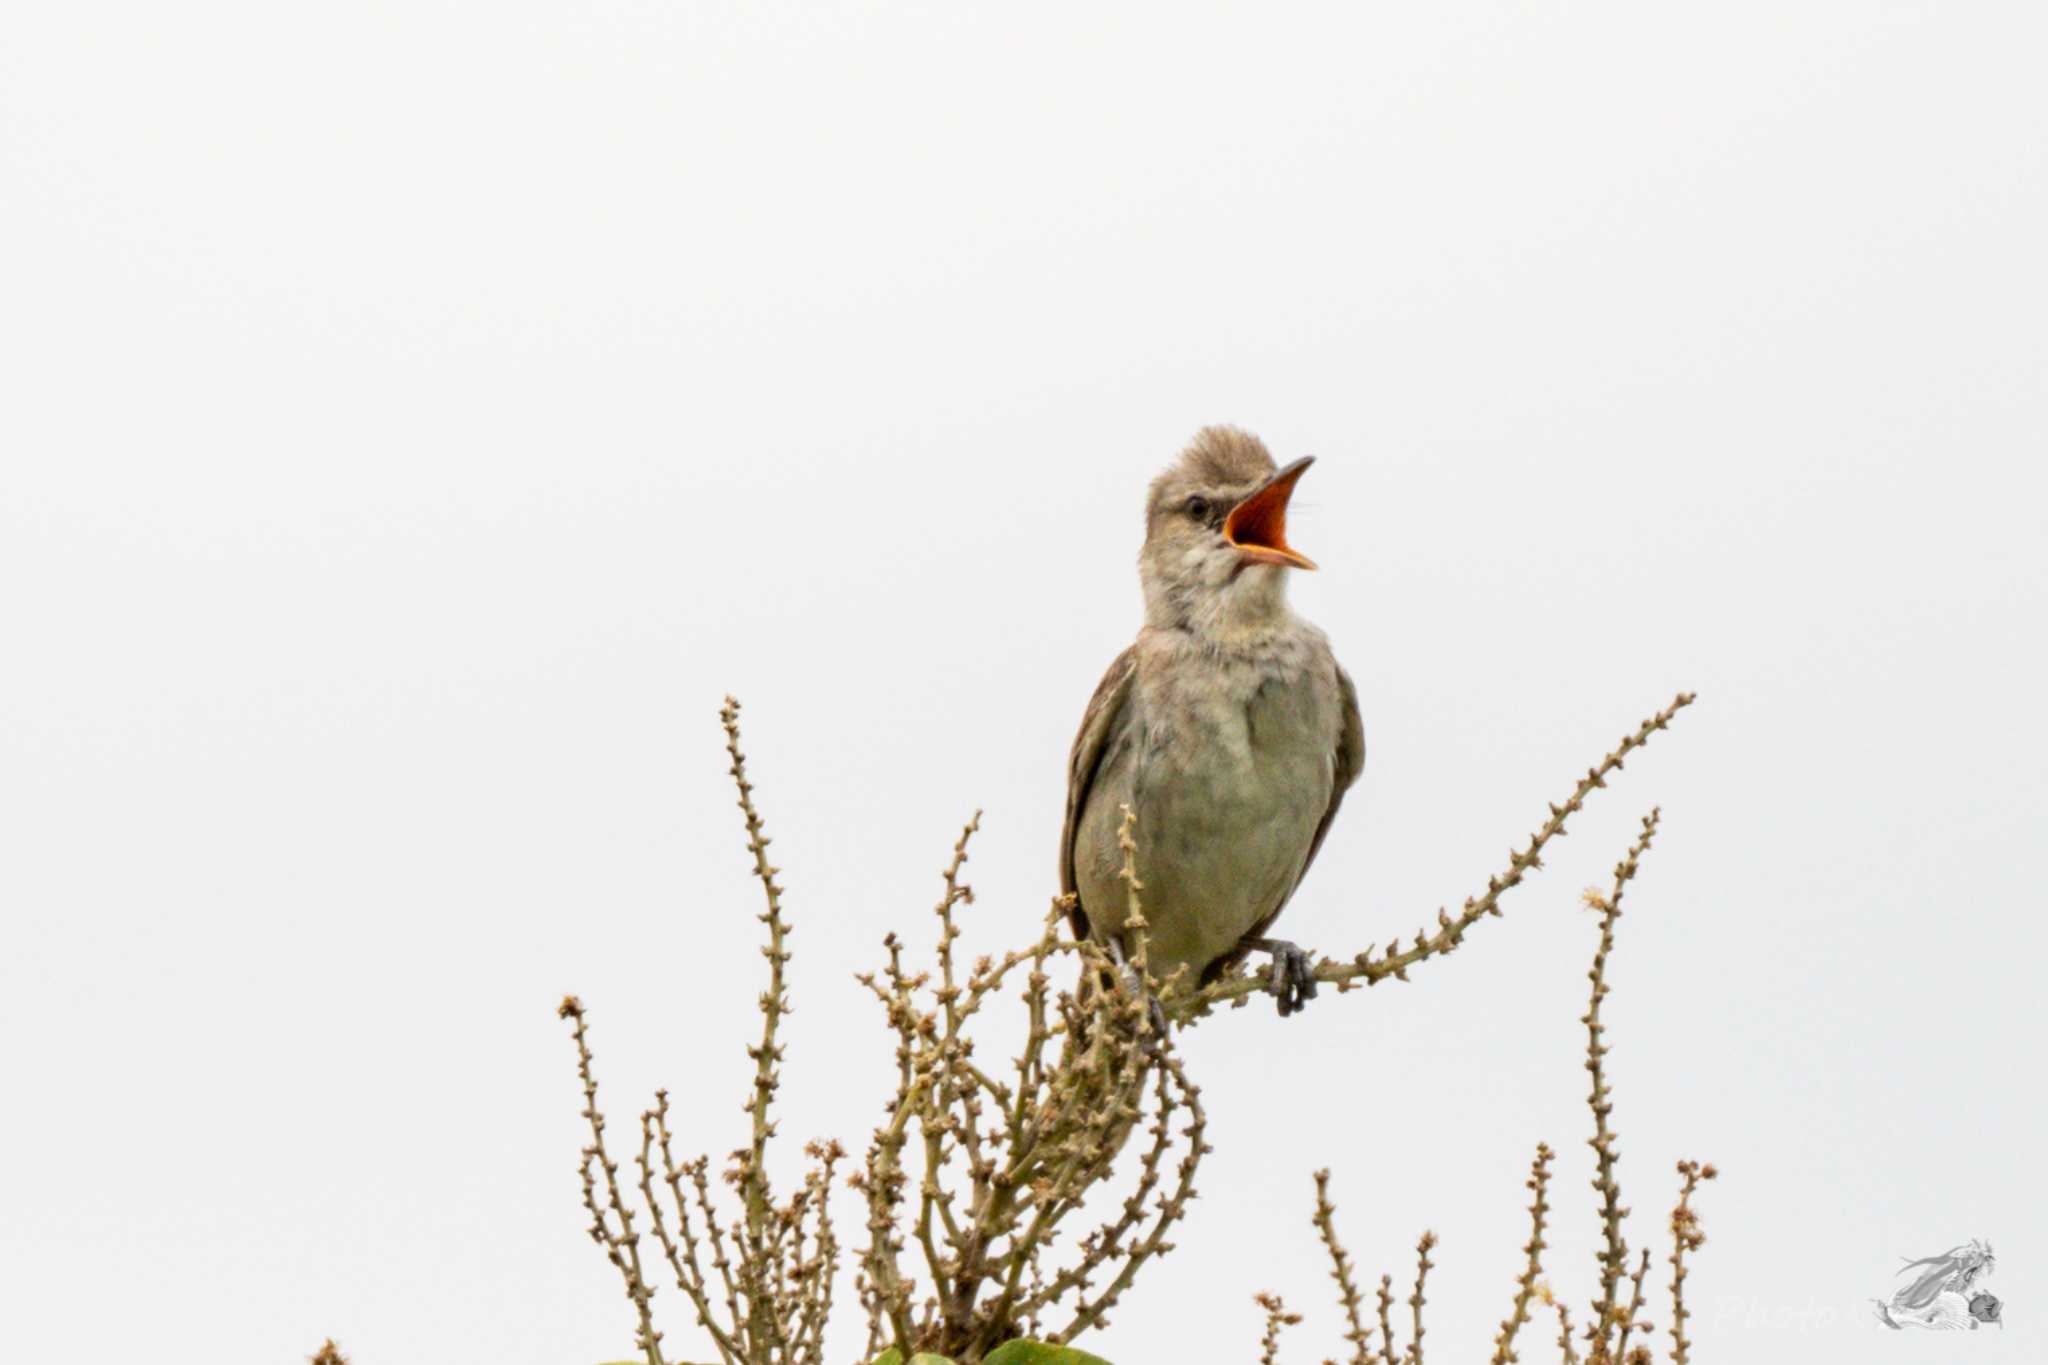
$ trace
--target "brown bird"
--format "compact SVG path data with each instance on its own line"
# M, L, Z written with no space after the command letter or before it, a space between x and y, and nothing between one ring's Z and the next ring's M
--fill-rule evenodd
M1161 981L1183 964L1195 979L1207 982L1253 947L1273 953L1273 986L1285 1016L1316 994L1309 955L1291 943L1263 937L1306 874L1365 758L1357 694L1319 629L1291 612L1284 593L1289 572L1316 566L1286 543L1285 520L1292 491L1313 456L1279 469L1261 440L1234 427L1207 427L1150 487L1140 571L1146 618L1134 644L1115 659L1091 699L1072 749L1060 861L1061 889L1074 896L1073 929L1128 955L1126 898L1118 833L1125 804L1134 811L1150 973Z

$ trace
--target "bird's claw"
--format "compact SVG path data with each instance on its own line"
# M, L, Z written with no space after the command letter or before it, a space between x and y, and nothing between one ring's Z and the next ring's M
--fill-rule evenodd
M1317 986L1311 955L1294 943L1278 940L1257 940L1251 945L1268 951L1272 956L1267 988L1278 998L1278 1014L1284 1017L1300 1011L1308 1001L1316 998Z
M1125 989L1135 998L1142 999L1146 1004L1150 1035L1145 1041L1145 1049L1148 1055L1156 1055L1169 1032L1169 1021L1162 1004L1139 973L1135 964L1128 959L1120 945L1111 941L1111 956L1120 969Z
M1168 1033L1168 1018L1158 997L1149 991L1144 991L1144 997L1147 1007L1150 1034L1145 1041L1145 1047L1148 1054L1156 1055Z

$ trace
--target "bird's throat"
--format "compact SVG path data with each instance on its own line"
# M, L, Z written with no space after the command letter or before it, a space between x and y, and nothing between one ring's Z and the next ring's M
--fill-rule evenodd
M1245 561L1235 566L1229 576L1218 583L1180 582L1146 583L1147 623L1158 628L1183 630L1221 648L1234 650L1253 644L1285 628L1294 619L1286 597L1287 569L1277 566Z

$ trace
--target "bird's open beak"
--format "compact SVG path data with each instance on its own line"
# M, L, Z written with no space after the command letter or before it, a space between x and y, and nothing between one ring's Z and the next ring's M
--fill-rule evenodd
M1317 567L1315 563L1289 546L1285 538L1286 511L1295 484L1315 459L1307 456L1289 464L1233 508L1226 518L1223 529L1225 537L1246 558L1255 562L1312 570Z

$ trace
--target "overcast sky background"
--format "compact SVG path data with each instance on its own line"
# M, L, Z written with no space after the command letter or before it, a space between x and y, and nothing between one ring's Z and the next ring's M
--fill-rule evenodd
M1204 422L1246 424L1284 459L1313 452L1291 539L1325 566L1294 589L1358 682L1371 750L1365 774L1283 929L1337 955L1414 930L1482 885L1586 766L1682 687L1702 700L1592 803L1549 864L1452 958L1282 1023L1263 1000L1188 1039L1216 1145L1192 1220L1093 1347L1121 1363L1254 1358L1261 1288L1307 1310L1291 1359L1335 1353L1338 1327L1309 1214L1313 1168L1331 1165L1343 1232L1363 1270L1408 1278L1417 1234L1437 1230L1430 1358L1483 1358L1519 1268L1531 1148L1560 1149L1551 1279L1580 1313L1595 1287L1581 1014L1595 921L1576 905L1658 803L1666 829L1627 902L1608 1009L1631 1236L1656 1246L1659 1348L1675 1159L1718 1161L1692 1293L1699 1361L1953 1360L1956 1342L1884 1331L1868 1314L1900 1261L1989 1237L2009 1325L1968 1344L1983 1360L2041 1360L2048 1279L2040 1090L2048 390L2048 14L2037 4L1070 6L408 3L12 6L0 26L0 906L0 1358L289 1362L334 1334L359 1364L587 1365L630 1355L630 1313L577 1205L578 1099L559 995L589 1003L605 1099L623 1126L659 1084L687 1097L685 1143L721 1155L739 1140L759 926L714 712L735 691L797 930L783 1132L864 1145L888 1081L889 1047L853 978L892 928L922 943L946 848L977 806L972 947L1023 940L1051 896L1067 742L1099 672L1134 632L1143 485ZM669 1347L704 1355L667 1293Z

